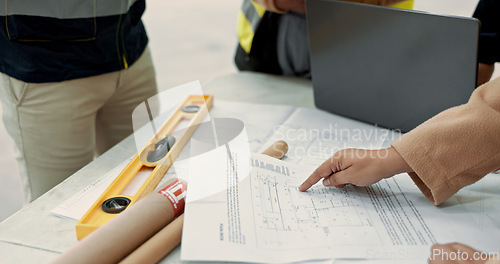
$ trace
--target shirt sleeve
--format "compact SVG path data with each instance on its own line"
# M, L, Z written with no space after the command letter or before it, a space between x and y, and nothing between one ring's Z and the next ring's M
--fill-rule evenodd
M476 89L466 104L446 110L430 119L391 144L415 172L409 175L422 192L433 204L438 205L450 197L463 187L471 184L479 180L487 174L500 167L500 77Z
M478 60L480 62L488 64L493 64L496 62L500 62L500 1L496 0L480 0L472 17L479 19L481 23L481 28L479 37Z

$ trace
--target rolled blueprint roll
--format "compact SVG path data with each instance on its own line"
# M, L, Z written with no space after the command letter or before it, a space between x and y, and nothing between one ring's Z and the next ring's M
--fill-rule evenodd
M74 263L117 263L174 219L175 213L174 206L166 196L160 192L154 191L138 201L129 208L87 236L77 244L66 251L51 263L59 263L63 264ZM177 181L177 179L171 179L160 189L163 189Z
M119 263L121 264L129 264L140 263L144 264L151 263L157 263L181 242L184 215L182 215L177 218L171 223L161 230L151 238L128 256Z

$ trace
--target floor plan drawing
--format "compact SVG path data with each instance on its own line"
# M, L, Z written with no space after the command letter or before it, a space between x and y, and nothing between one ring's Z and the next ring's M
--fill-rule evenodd
M305 193L297 191L296 178L293 171L285 177L277 177L271 174L257 173L251 180L253 207L258 247L279 249L283 248L292 248L317 247L327 244L334 245L341 242L343 246L353 233L358 235L367 237L367 243L372 244L381 243L376 230L372 223L364 205L355 187L349 186L343 189L331 188L325 188L321 186L317 186ZM260 164L266 167L265 163L254 159L253 164Z

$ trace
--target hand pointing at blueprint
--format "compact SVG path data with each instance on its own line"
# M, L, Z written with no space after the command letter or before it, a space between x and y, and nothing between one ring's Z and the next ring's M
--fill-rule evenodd
M466 242L473 247L489 251L497 250L498 236L487 235L496 228L487 217L483 217L480 224L456 196L448 200L445 207L435 207L424 197L407 174L386 178L399 171L387 171L373 156L379 154L388 165L398 163L397 156L391 156L393 150L351 152L348 148L378 149L384 141L391 142L395 139L374 127L337 117L333 119L324 113L309 109L294 111L269 137L269 141L286 140L290 147L289 156L283 161L257 155L252 156L249 163L238 156L240 166L251 166L248 175L230 173L232 166L221 164L215 172L212 162L197 162L189 169L191 198L186 205L181 254L183 260L260 262L265 263L281 263L314 259L345 258L394 260L398 263L407 263L411 260L425 262L431 245L437 243ZM339 176L348 184L343 189L326 187L315 183L325 178L330 180L329 186L340 185L333 181ZM334 158L321 165L305 184L304 179L326 159L339 150L343 156L339 159ZM196 200L196 190L202 191L207 189L220 191ZM380 169L378 174L372 175L375 168ZM471 223L476 223L477 228L471 229ZM361 187L352 184L369 185ZM226 159L228 165L232 159Z
M407 176L403 175L382 180L367 187L346 186L342 189L313 186L306 192L299 192L297 188L305 175L310 174L304 167L259 155L253 155L250 161L251 173L243 179L235 179L235 175L222 171L215 173L205 170L210 164L196 163L197 167L190 168L191 190L207 188L206 180L223 184L227 188L216 188L223 191L201 199L188 201L186 206L181 254L183 260L237 261L275 263L334 258L349 258L425 260L431 244L467 241L479 248L487 246L487 242L477 239L486 237L484 233L466 229L474 219L459 205L442 210L431 205L422 195ZM489 222L484 222L485 230L493 228ZM492 236L488 243L494 245L497 239ZM203 225L199 225L199 219L203 219Z
M342 188L347 184L352 184L358 186L366 186L378 182L384 178L388 178L400 173L413 171L409 166L396 151L393 147L380 150L352 149L347 149L336 152L333 156L328 159L313 172L299 187L299 191L305 191L322 179L325 186Z

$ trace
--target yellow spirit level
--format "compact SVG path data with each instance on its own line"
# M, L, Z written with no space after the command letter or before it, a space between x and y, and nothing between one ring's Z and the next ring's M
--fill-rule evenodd
M190 95L173 113L156 134L132 159L124 169L103 193L99 198L77 223L76 228L77 238L80 240L111 219L118 213L124 210L129 206L155 189L200 124L204 119L211 108L213 104L213 96L209 95ZM132 196L124 194L124 190L129 186L135 176L145 171L150 174L137 192ZM189 122L181 135L175 138L171 135L181 122L185 122Z

